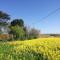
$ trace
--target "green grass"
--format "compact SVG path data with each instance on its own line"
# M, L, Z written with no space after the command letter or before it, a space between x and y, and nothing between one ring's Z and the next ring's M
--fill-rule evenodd
M37 38L39 39L27 40L23 41L19 41L5 42L0 42L0 60L60 60L60 38Z

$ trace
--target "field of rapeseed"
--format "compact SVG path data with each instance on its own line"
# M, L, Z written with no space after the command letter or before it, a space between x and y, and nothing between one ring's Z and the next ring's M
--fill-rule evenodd
M39 39L27 40L23 41L19 41L5 42L0 42L0 60L60 60L60 38L37 38Z

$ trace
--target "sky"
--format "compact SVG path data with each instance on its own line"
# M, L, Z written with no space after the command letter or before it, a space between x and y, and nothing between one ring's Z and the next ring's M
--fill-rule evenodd
M59 8L60 8L60 0L0 0L0 10L9 14L11 18L11 20L19 18L20 20L20 18L24 20L26 26L27 25L29 27L33 27L37 29L41 30L41 33L46 33L44 34L51 33L60 33L60 10L56 11L55 13L51 15L46 18L43 18L53 11Z

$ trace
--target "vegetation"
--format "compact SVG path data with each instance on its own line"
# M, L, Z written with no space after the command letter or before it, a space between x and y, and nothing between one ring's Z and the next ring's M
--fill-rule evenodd
M10 20L10 16L8 14L1 11L0 12L0 25L6 25L8 20Z
M4 30L8 32L8 36L10 34L10 35L13 35L13 38L14 40L18 40L19 39L19 40L32 39L32 38L37 38L38 35L39 35L39 33L37 33L38 30L37 29L33 29L33 30L32 29L29 32L27 32L28 30L27 27L24 25L24 22L23 19L14 19L14 20L12 20L11 22L9 22L9 24L7 24L7 21L10 20L10 16L7 13L4 13L4 12L0 11L0 26L3 27L3 30L0 28L0 34L4 34ZM12 39L12 37L9 40ZM7 29L6 29L7 26ZM2 32L3 31L3 33ZM5 26L6 25L6 26ZM5 27L5 28L4 27ZM6 29L6 30L5 29ZM8 29L8 30L7 30ZM37 33L37 34L36 33ZM32 37L33 36L33 37ZM3 39L3 38L2 39Z
M42 34L40 36L40 31L34 28L29 29L26 27L24 22L23 19L15 19L8 23L10 24L7 24L8 20L10 20L10 16L8 14L1 11L0 10L0 60L60 60L60 38L53 38L54 37L58 37L59 36L60 37L60 35L56 34L44 34L46 35ZM3 32L1 30L3 30L5 32L4 30L7 28L8 30L7 29L8 33L8 34L1 33ZM38 38L40 37L53 37L51 38ZM1 27L5 27L5 29L1 29L2 28ZM21 41L16 41L18 40L23 40ZM24 40L26 41L23 41ZM9 41L11 42L8 42Z
M27 41L29 40L23 41L19 41L5 42L0 42L0 60L60 60L60 38L38 38L40 39L35 39L31 40Z
M29 31L29 39L38 38L40 34L40 31L34 28L30 28L32 29Z
M24 39L24 37L25 33L22 27L16 26L11 26L10 29L11 29L10 34L13 34L14 35L14 39L22 39L20 40Z
M11 22L11 26L16 26L17 25L21 27L24 27L24 23L23 19L15 19Z

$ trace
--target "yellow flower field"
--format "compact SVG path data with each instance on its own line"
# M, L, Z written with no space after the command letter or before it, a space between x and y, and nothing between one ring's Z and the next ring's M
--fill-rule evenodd
M60 60L60 38L39 38L37 39L27 40L23 41L19 41L5 42L0 42L0 60Z

